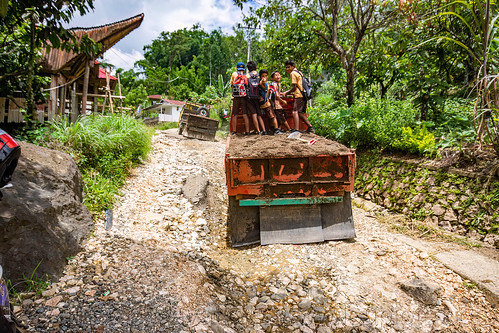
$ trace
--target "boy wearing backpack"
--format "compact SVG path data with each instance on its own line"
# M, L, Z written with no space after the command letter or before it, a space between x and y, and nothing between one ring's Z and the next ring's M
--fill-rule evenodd
M247 107L248 113L251 117L253 124L255 128L256 134L265 135L266 133L264 124L260 114L260 103L259 105L260 95L259 91L260 83L260 79L257 70L257 64L253 61L248 61L247 66L249 72L247 75L248 80L247 99Z
M282 98L281 85L281 77L280 72L274 71L271 75L272 82L270 83L269 87L273 92L273 98L271 98L271 103L277 120L279 132L281 126L284 125L287 131L291 130L291 129L287 121L287 115L283 108L288 103ZM282 132L277 134L284 133Z
M294 60L289 60L285 62L286 72L290 73L292 84L292 88L285 92L284 95L293 94L295 99L293 110L293 118L295 127L294 131L299 131L299 120L301 119L308 127L306 131L308 133L315 133L315 130L310 123L307 118L305 114L306 110L306 101L303 94L303 75L296 69Z
M247 91L247 84L248 84L246 75L244 74L245 66L243 62L239 62L236 66L236 72L233 73L230 80L230 85L232 88L232 116L235 117L235 122L232 124L237 124L237 120L238 116L242 115L244 121L245 127L245 135L249 134L249 121L247 109L247 97L246 99ZM236 134L236 127L234 130L231 134Z
M276 101L275 100L275 94L274 90L270 88L269 84L267 83L268 79L268 72L266 69L262 69L259 73L261 79L260 86L260 95L261 93L260 106L261 110L268 116L271 128L267 133L271 135L274 134L281 134L284 133L278 129L278 124L274 110L272 106L272 100Z

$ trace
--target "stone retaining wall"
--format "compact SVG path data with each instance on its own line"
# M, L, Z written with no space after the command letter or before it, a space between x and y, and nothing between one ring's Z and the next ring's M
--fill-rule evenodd
M373 154L357 154L357 164L355 190L358 196L372 201L389 209L429 223L434 226L438 226L446 230L477 237L482 239L488 234L497 234L499 230L499 180L496 176L492 178L459 170L443 170L430 166L422 164L418 161L405 160Z

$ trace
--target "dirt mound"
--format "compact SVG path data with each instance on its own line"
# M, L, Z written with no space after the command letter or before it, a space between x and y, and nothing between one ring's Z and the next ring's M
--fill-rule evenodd
M239 134L234 134L230 136L230 144L227 151L232 157L238 157L255 158L273 156L271 157L294 156L336 155L350 153L350 149L339 143L314 134L309 134L303 133L300 138L308 141L313 140L317 140L313 145L300 140L289 138L287 134L270 136L260 136L256 135L246 136Z

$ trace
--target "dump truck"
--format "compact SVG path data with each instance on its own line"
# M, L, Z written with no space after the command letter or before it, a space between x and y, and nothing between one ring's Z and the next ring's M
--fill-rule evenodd
M210 141L214 141L219 122L218 120L209 118L210 113L208 106L201 104L188 102L183 106L178 123L178 134L189 138L193 138Z
M263 245L279 243L284 244L297 244L356 238L352 214L351 193L354 188L354 176L356 164L355 150L346 147L336 142L314 134L304 133L288 135L290 133L271 136L263 135L244 135L244 122L242 117L231 116L230 129L231 135L226 139L225 168L228 197L228 227L232 246L236 247L259 243ZM290 127L294 128L292 114L293 98L286 98L288 105L285 109ZM305 131L306 125L300 121L300 130ZM268 118L263 120L268 123Z

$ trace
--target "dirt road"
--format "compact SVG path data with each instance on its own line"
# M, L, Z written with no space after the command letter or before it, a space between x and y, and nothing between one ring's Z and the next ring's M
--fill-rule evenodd
M430 257L430 253L407 244L405 236L391 233L377 221L376 216L359 208L354 208L354 220L357 232L357 240L304 245L280 245L256 246L234 249L229 246L226 232L227 202L223 167L225 141L209 142L185 139L168 130L154 136L154 149L148 162L134 172L114 210L113 226L107 231L103 221L98 221L95 232L83 251L69 261L65 276L40 296L26 294L22 305L15 309L31 332L337 332L499 332L498 310L492 307L481 291ZM402 290L401 286L417 277L426 289L421 298L426 304ZM435 246L457 246L442 243Z

